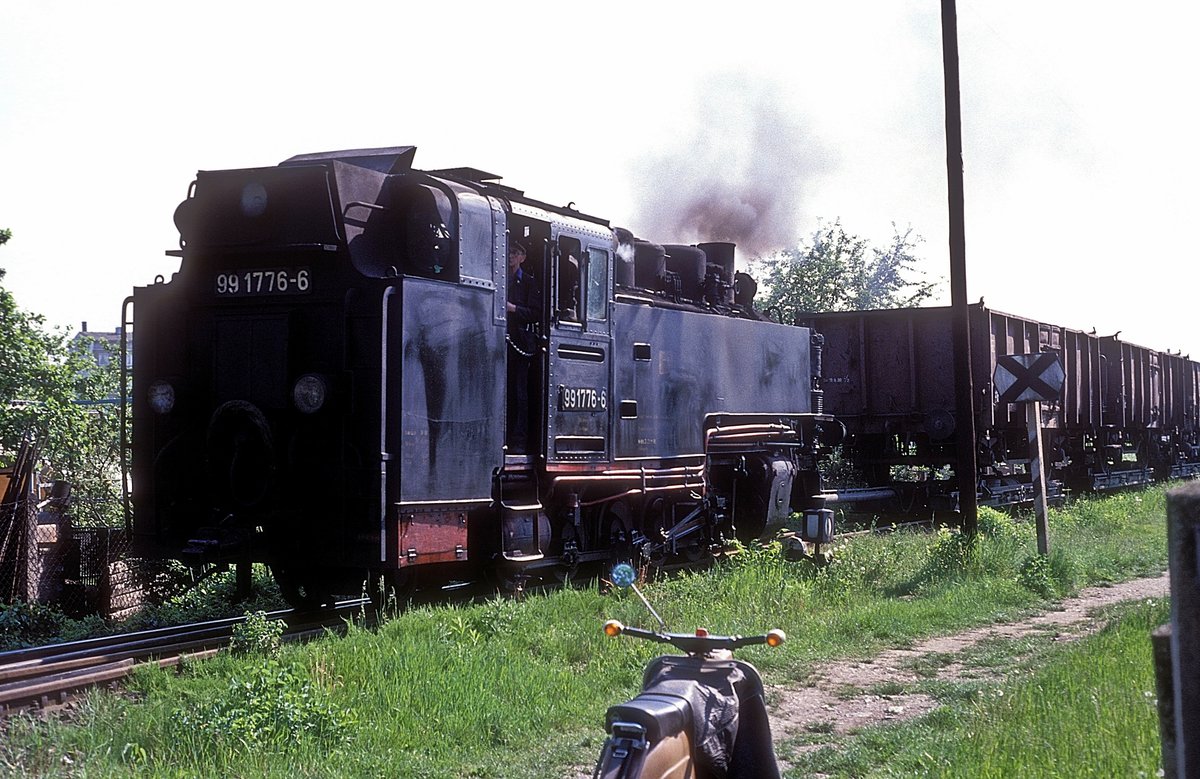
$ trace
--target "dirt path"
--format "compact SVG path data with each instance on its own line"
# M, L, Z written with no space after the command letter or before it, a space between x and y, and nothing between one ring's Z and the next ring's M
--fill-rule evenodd
M939 705L931 696L901 691L925 680L977 680L987 673L976 667L969 668L953 658L986 640L1018 640L1039 634L1048 635L1054 640L1072 640L1099 629L1103 623L1093 614L1096 609L1119 602L1169 595L1169 576L1165 573L1160 576L1129 581L1117 585L1084 589L1076 596L1056 604L1051 611L1010 623L994 624L951 635L935 637L907 649L888 650L868 661L839 661L815 668L806 686L771 685L767 697L772 701L770 717L778 754L815 750L834 743L838 737L884 722L913 719L931 711ZM591 779L591 766L580 767L575 779ZM935 656L949 660L933 670L927 661ZM921 675L914 669L923 664Z
M955 681L977 680L983 675L978 668L967 669L952 657L988 639L1017 640L1037 634L1051 635L1054 640L1072 640L1100 628L1101 623L1093 614L1095 609L1118 602L1169 595L1169 577L1166 573L1157 577L1134 580L1111 586L1089 588L1055 606L1054 610L1016 622L991 625L948 636L935 637L907 649L889 650L870 660L834 662L816 669L807 687L773 686L770 690L772 726L777 746L788 741L788 750L815 750L834 742L837 737L883 722L912 719L927 713L939 705L931 696L917 693L893 692L933 679ZM932 670L926 662L921 675L914 669L920 662L940 655L950 662Z

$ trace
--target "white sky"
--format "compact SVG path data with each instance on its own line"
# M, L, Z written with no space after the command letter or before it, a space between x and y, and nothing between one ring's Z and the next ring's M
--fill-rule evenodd
M949 282L940 6L936 0L665 2L615 0L586 11L575 3L235 2L175 3L8 0L0 8L0 222L15 232L0 258L19 305L70 328L113 329L129 290L178 268L163 252L178 245L172 215L197 170L272 165L299 152L414 144L419 168L471 166L494 172L535 198L577 206L661 243L696 237L655 233L659 208L703 187L733 198L739 186L766 183L781 199L760 206L778 242L810 233L823 218L883 245L894 223L923 235L924 271ZM1195 266L1200 165L1197 88L1200 9L1194 2L1107 3L959 0L969 296L1006 312L1106 334L1158 349L1181 349L1200 359Z

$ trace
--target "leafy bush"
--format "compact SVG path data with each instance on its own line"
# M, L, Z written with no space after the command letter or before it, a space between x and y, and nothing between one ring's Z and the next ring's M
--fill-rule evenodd
M1018 582L1027 589L1044 597L1052 597L1057 590L1053 577L1049 557L1041 554L1036 554L1027 558L1022 564L1018 573Z
M258 611L269 611L287 607L267 566L255 564L253 571L250 600L238 603L236 573L232 570L215 574L197 584L191 584L191 572L179 565L163 566L160 580L155 583L158 595L176 594L164 598L158 603L145 608L122 623L121 628L128 631L158 628L164 626L228 617Z
M955 529L942 528L937 531L937 538L929 552L928 569L935 578L944 579L956 578L967 571L968 567L978 557L976 539Z
M58 642L75 640L88 636L107 632L104 621L95 616L80 620L74 620L68 617L56 607L44 604L18 601L11 604L0 604L0 651L4 651Z
M58 636L67 617L56 609L42 604L18 601L12 604L0 605L0 648L11 649L32 646L48 642Z
M988 506L979 506L977 512L977 527L980 534L991 539L1002 540L1020 540L1023 536L1018 530L1013 516Z
M181 729L181 737L190 740L211 741L228 748L242 747L276 753L288 752L302 741L315 741L328 747L348 743L356 722L351 713L334 709L303 674L274 660L268 660L250 679L232 678L225 696L211 705L183 707L176 710L173 719Z
M245 620L232 629L230 649L233 654L246 655L256 654L271 657L277 656L280 648L280 641L284 628L284 623L280 620L268 619L265 611L261 611L245 614Z

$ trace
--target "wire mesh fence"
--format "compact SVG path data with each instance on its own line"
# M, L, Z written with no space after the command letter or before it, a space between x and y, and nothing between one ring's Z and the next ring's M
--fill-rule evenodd
M71 503L68 491L55 485L46 498L36 493L5 501L0 508L0 537L4 542L0 549L0 603L23 601L56 606L71 617L92 614L118 618L140 607L146 598L148 577L140 560L134 556L130 537L124 528L92 524L93 514L86 503Z

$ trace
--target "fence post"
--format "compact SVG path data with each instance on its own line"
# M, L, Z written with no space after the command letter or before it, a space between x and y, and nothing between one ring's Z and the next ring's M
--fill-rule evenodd
M106 618L111 616L113 611L113 594L110 549L110 529L102 527L96 535L97 547L97 557L99 562L98 575L98 581L99 613Z
M1162 774L1163 779L1177 779L1174 710L1174 689L1171 666L1171 624L1167 623L1156 628L1151 634L1152 654L1155 668L1157 708L1161 746Z
M1200 529L1200 482L1170 490L1167 495L1167 505L1172 632L1171 641L1176 763L1177 775L1181 779L1200 779L1200 674L1196 673L1200 666L1200 573L1197 552Z

